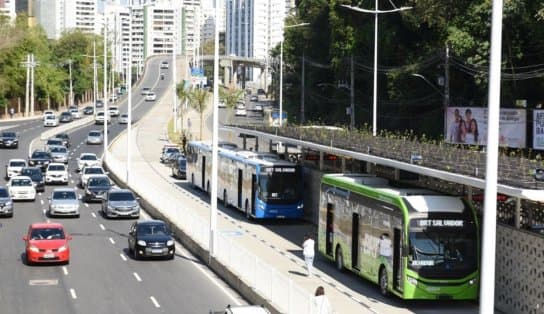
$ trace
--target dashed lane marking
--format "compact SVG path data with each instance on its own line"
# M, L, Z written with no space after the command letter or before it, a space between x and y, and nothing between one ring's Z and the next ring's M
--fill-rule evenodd
M156 308L160 308L160 305L157 301L154 296L151 296L150 298L152 302Z
M77 297L76 293L74 289L70 289L70 292L72 299L77 299Z
M38 279L36 280L29 280L29 285L32 286L47 286L58 285L58 279Z
M127 257L125 255L121 253L120 256L123 261L127 261Z
M103 224L99 224L100 228L103 230L105 230L105 228Z
M115 243L114 239L110 237L109 240L114 246L115 244Z
M139 282L143 281L142 280L139 275L135 272L133 274L137 281Z
M64 275L68 275L68 270L66 266L63 266L62 268Z

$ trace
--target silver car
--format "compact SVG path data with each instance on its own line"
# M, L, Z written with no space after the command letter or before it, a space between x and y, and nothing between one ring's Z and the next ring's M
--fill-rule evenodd
M0 215L4 216L13 217L13 202L6 187L0 186Z
M50 146L48 151L53 161L53 162L57 162L67 164L68 162L69 153L67 148L65 146L53 145L54 146Z
M139 200L133 193L133 192L127 189L113 189L108 192L106 197L102 203L102 211L105 217L111 218L112 217L128 217L137 218L139 217L140 207L138 200Z
M102 144L103 142L103 135L101 131L95 130L93 130L88 133L87 140L86 139L87 144Z
M79 199L74 188L57 188L53 190L51 197L49 197L49 210L48 212L49 216L72 216L79 217L80 215L79 209L80 205Z

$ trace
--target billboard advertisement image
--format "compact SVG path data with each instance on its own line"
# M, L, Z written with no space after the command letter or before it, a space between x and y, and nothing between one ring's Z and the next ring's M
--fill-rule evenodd
M457 144L486 145L487 135L487 108L477 107L448 107L446 118L446 142ZM499 145L504 147L519 148L526 148L526 124L527 122L525 109L505 109L500 109L499 134Z

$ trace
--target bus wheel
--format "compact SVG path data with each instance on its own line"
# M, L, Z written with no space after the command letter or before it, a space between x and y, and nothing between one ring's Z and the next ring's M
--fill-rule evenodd
M387 272L384 266L380 267L379 278L380 291L383 296L388 296L388 277Z
M224 207L228 207L227 193L226 190L224 190L223 195L223 203Z
M245 210L246 218L248 218L249 220L250 216L249 204L247 200L245 202Z
M336 265L337 270L342 271L343 271L344 267L343 256L342 250L339 246L336 251L336 255L335 259Z
M191 174L191 186L193 189L196 188L194 180L194 174Z

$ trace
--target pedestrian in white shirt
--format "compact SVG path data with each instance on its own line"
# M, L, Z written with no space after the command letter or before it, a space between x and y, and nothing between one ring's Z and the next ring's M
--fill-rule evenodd
M312 304L312 309L311 314L333 314L334 312L330 303L328 299L325 295L324 288L320 286L316 289L314 298Z
M310 234L306 234L304 238L304 241L302 245L303 247L303 254L307 268L308 276L312 276L313 262L315 254L314 245L315 247L315 242L312 238Z

